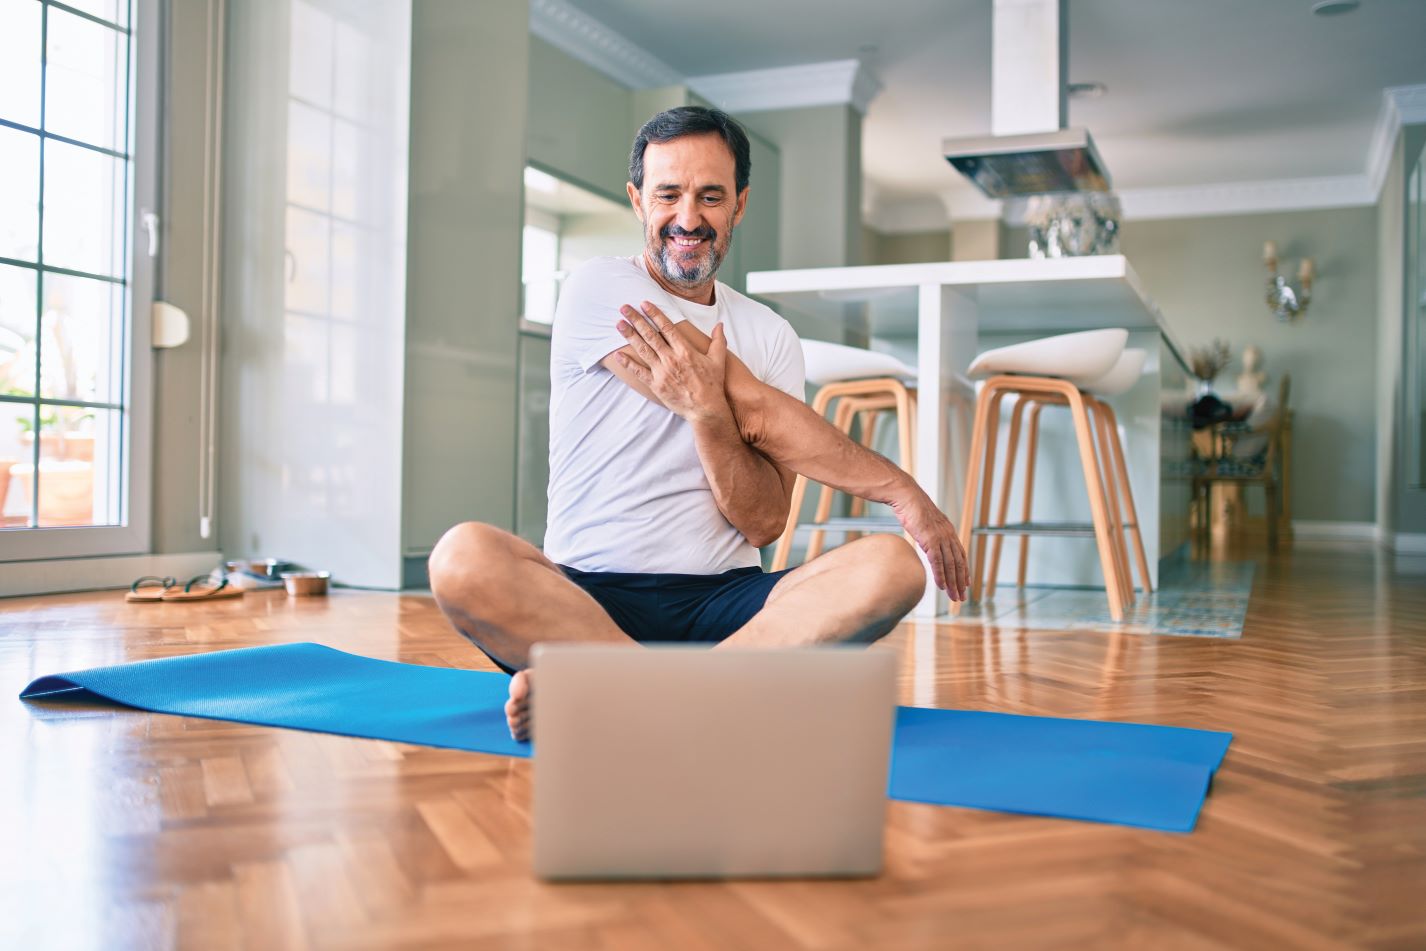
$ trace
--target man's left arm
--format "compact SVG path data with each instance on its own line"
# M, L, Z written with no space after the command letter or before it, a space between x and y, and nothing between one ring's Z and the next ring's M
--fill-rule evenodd
M631 356L628 346L605 357L602 364L628 385L685 419L693 432L696 450L717 504L724 517L755 547L767 546L780 537L786 525L795 473L774 463L744 440L723 388L728 346L721 325L715 327L705 363L675 368L673 372L660 379L658 396L631 372L621 358ZM643 319L632 307L621 309L627 319Z

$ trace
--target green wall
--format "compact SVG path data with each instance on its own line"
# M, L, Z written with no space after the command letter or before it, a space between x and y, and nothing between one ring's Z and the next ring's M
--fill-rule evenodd
M1241 368L1238 358L1246 344L1257 344L1263 351L1272 389L1284 371L1292 375L1291 405L1295 413L1292 482L1293 519L1369 523L1376 518L1377 214L1369 207L1128 222L1123 225L1121 247L1184 346L1191 349L1221 337L1231 345L1235 359L1216 384L1221 392L1232 391ZM1318 272L1310 309L1293 323L1277 322L1264 302L1267 273L1262 263L1263 243L1269 239L1278 242L1282 270L1295 272L1300 256L1314 257ZM1002 251L1006 257L1025 257L1026 232L1015 227Z
M513 530L515 519L517 322L520 288L519 267L529 45L526 2L467 3L463 0L423 0L413 6L412 30L405 412L403 429L402 550L418 560L451 525L470 518Z

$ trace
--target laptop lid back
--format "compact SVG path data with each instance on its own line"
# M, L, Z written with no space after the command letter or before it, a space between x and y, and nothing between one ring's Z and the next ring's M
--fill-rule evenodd
M881 869L889 754L895 711L895 654L856 648L724 650L676 646L637 649L564 644L536 647L534 666L534 861L536 874L546 878L578 878L874 875Z

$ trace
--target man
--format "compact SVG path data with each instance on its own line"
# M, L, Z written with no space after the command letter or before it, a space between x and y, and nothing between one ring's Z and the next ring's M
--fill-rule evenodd
M655 116L640 130L632 150L628 196L647 238L640 258L596 258L571 274L561 294L552 335L551 464L546 552L501 529L477 523L460 524L444 535L429 559L432 590L449 621L513 676L506 712L514 737L529 736L529 647L542 640L615 644L673 640L742 648L874 641L890 631L924 593L925 572L913 549L897 535L870 536L845 544L796 569L764 574L756 548L776 540L786 524L795 473L889 505L927 555L937 584L960 600L967 585L965 557L952 525L904 471L847 438L804 405L801 348L789 325L773 312L714 279L749 200L749 144L739 125L719 111L681 106Z

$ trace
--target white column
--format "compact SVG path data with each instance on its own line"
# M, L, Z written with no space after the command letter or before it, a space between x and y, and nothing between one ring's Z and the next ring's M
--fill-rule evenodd
M919 287L918 314L918 401L915 470L917 481L939 507L957 521L961 505L969 432L964 430L963 414L950 411L956 376L963 375L975 355L978 329L978 311L975 299L940 284L924 284ZM946 612L948 603L946 595L928 584L927 592L912 614L916 619L932 619Z

